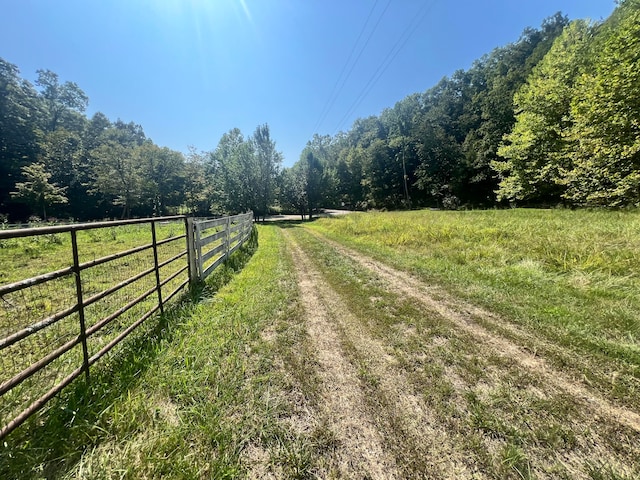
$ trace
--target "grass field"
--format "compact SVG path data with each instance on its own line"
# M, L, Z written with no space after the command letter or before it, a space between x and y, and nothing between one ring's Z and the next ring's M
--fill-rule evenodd
M308 467L311 447L319 442L309 433L293 431L282 419L294 406L283 394L292 391L286 376L273 367L275 351L289 358L287 351L293 344L300 346L296 325L280 325L284 319L291 321L300 315L295 286L289 275L291 268L274 228L262 230L263 245L253 257L250 247L240 249L226 266L214 272L201 292L166 315L154 328L150 327L127 346L121 359L99 366L89 391L82 387L63 395L43 418L31 420L0 446L0 478L234 478L251 467L251 459L247 455L268 459L268 464L286 478L294 478ZM235 275L251 257L251 262L240 274Z
M24 280L32 276L70 267L73 263L70 233L61 233L0 240L0 284ZM76 287L74 275L70 274L57 279L4 295L0 299L0 338L6 337L76 304ZM77 338L80 328L78 314L72 314L3 350L0 359L1 382L9 379L67 342ZM2 397L0 404L0 422L3 426L12 418L82 364L82 347L77 345ZM128 225L77 232L80 263L152 243L150 224ZM153 251L149 249L84 270L81 274L84 300L154 266ZM87 329L155 286L155 277L152 273L103 299L85 308L85 324ZM149 297L89 337L88 350L90 356L96 353L130 324L159 303L156 294ZM158 247L159 263L186 250L186 241L177 237L184 233L184 222L158 223L156 230L158 240L175 239ZM159 269L162 281L186 264L186 258ZM184 273L163 287L164 299L188 276Z
M0 478L535 478L640 479L640 295L639 282L640 213L634 212L509 210L505 211L368 213L304 223L259 226L260 247L254 252L244 249L196 295L181 304L129 344L122 359L104 364L88 392L82 384L63 395L46 414L13 433L0 448Z
M33 276L73 265L71 245L71 238L69 233L57 233L23 238L6 239L0 240L0 263L4 266L0 271L0 284L9 283ZM88 230L78 231L79 259L81 263L152 242L151 228L149 224L135 224ZM184 221L157 223L156 228L158 241L184 234Z
M640 214L636 212L545 210L513 210L509 211L417 212L358 215L316 222L313 229L444 288L451 294L474 302L505 316L518 325L551 343L545 351L560 367L572 365L603 391L636 408L640 408L640 250ZM585 364L574 365L575 356L583 359ZM517 337L517 333L500 331Z

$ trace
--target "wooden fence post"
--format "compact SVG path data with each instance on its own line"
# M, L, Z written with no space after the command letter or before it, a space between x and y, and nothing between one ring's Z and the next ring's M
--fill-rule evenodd
M246 219L247 214L244 214L242 220L242 227L240 232L241 234L241 242L243 245L246 240L247 236L247 217Z
M195 241L197 256L197 277L199 281L203 281L203 261L202 256L201 233L201 229L199 223L195 223Z
M231 236L230 227L231 229L231 217L227 215L226 228L226 237L225 242L226 246L225 257L225 261L228 261L229 259L230 244Z

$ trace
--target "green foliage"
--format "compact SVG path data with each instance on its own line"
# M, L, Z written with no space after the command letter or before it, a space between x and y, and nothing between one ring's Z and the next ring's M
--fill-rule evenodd
M63 84L59 84L59 78L57 74L49 70L37 70L38 77L35 83L41 88L41 95L45 112L44 130L48 132L52 132L56 130L61 123L68 124L79 122L82 123L83 117L80 116L85 110L88 104L89 99L76 83L67 81Z
M197 216L206 216L210 213L213 194L213 189L209 181L209 177L207 173L206 159L206 155L196 152L192 147L185 161L183 175L184 175L183 192L183 204L187 213L191 213Z
M11 201L9 192L14 188L16 182L21 181L21 168L35 160L38 150L38 145L40 134L38 120L39 106L37 99L37 93L30 83L20 78L18 67L0 58L0 208L3 212L8 213Z
M520 112L513 130L505 139L499 152L504 158L493 161L493 166L502 178L498 192L499 198L536 203L557 203L561 201L572 205L618 207L640 204L640 73L640 1L630 0L621 4L606 22L593 26L583 21L576 21L567 27L515 97L515 103Z
M323 207L336 207L339 201L340 181L337 163L337 144L330 136L320 136L316 134L307 144L300 157L299 161L295 163L293 167L284 170L281 178L280 203L285 209L298 213L303 217L307 213L310 219L317 209Z
M141 126L119 120L112 122L99 111L89 120L83 115L89 100L82 90L73 82L60 82L58 75L50 70L38 70L37 90L27 81L20 79L18 68L0 58L0 210L14 220L24 220L31 214L43 215L46 206L57 217L85 220L109 217L117 215L121 217L170 214L180 210L208 212L201 204L210 202L203 198L207 182L199 175L204 184L191 180L188 190L185 184L185 160L181 153L157 146L147 139ZM47 183L61 189L67 199L63 202L48 189L43 201L42 194L37 201L32 193L34 172L23 168L38 164L46 171ZM198 168L190 164L190 174Z
M293 167L284 169L280 178L280 194L279 198L281 206L287 211L291 211L300 214L303 220L308 207L307 190L307 163L297 162Z
M640 204L640 73L638 53L640 49L640 1L629 0L620 4L609 20L599 25L581 19L570 23L560 12L546 19L539 29L527 28L517 42L496 49L475 62L468 71L458 71L422 94L410 95L376 117L356 120L350 130L333 138L316 137L308 146L322 166L323 205L386 209L417 205L456 209L460 206L493 206L505 201L522 205L620 206ZM305 152L301 161L308 161Z
M151 212L153 216L160 216L170 214L169 208L179 206L182 202L184 197L183 189L185 181L185 164L183 155L166 147L161 148L152 143L145 142L133 152L133 162L137 166L141 180L141 202L147 211Z
M90 153L95 166L93 182L95 192L113 198L113 204L122 207L121 219L131 217L132 208L136 206L141 196L141 178L136 170L138 166L133 157L133 149L113 140L108 140Z
M564 29L563 33L556 40L548 53L534 69L527 82L514 96L514 105L518 112L513 130L504 137L504 142L497 152L503 158L492 163L502 178L498 191L498 199L550 203L558 203L564 190L565 176L572 167L572 158L575 145L567 134L573 123L570 112L574 83L585 69L585 57L589 39L594 28L584 21L574 21Z
M19 77L18 67L0 59L0 212L22 220L41 208L32 202L22 203L8 194L25 180L23 167L39 161L51 175L51 183L65 189L68 202L49 205L56 216L84 219L154 215L182 212L235 213L253 210L257 218L264 217L274 205L303 214L322 207L394 209L421 206L455 209L461 207L492 207L500 204L594 206L620 207L640 204L640 0L625 0L601 25L579 20L570 23L560 12L546 19L538 29L527 28L516 42L498 48L476 60L468 71L459 70L424 92L410 95L377 116L356 120L349 131L332 136L313 135L292 171L280 174L281 156L266 124L260 125L248 139L236 128L223 135L214 151L203 154L191 154L187 162L181 153L158 147L146 137L141 126L119 120L112 122L99 112L89 120L83 115L89 100L75 82L61 82L56 72L38 70L37 88Z
M16 191L11 193L12 197L25 202L36 209L41 209L44 219L47 220L47 206L58 203L67 203L68 200L65 194L66 187L60 187L54 183L50 183L51 174L45 170L45 166L40 163L33 163L22 168L23 174L26 180L16 184Z
M306 175L306 196L308 204L307 211L310 219L312 216L314 211L318 206L323 191L324 183L324 179L323 175L324 171L324 167L317 156L310 150L306 150L303 161L305 162L305 168L304 172Z
M265 216L268 212L275 199L275 189L280 165L282 161L282 154L276 150L275 143L271 138L268 124L257 126L251 140L254 150L257 166L256 202L254 213L258 219Z
M217 205L216 213L228 212L233 213L241 213L255 207L255 189L257 185L255 176L257 172L255 159L250 142L245 140L239 129L235 128L224 134L220 140L217 147L210 155L209 166L211 175L215 180L215 201Z
M590 53L590 69L579 77L571 109L575 122L571 135L577 143L575 167L568 175L568 188L567 197L576 204L587 205L623 206L624 205L640 205L640 1L630 0L621 4L611 17L599 30Z
M223 135L214 151L210 153L208 162L209 174L214 183L214 201L213 212L218 213L242 213L252 210L257 218L265 215L275 199L276 192L275 188L282 156L275 148L275 142L271 139L268 124L257 127L252 137L246 140L238 128L233 129Z
M557 14L544 21L540 29L527 29L517 42L497 49L476 62L468 72L460 71L423 93L410 95L376 117L356 120L351 129L332 138L316 136L307 146L322 167L322 175L318 174L324 193L321 197L323 205L329 207L374 208L380 209L409 207L413 205L424 205L455 209L462 205L494 206L497 181L490 162L498 160L497 151L503 136L510 131L515 121L513 95L525 82L532 69L544 56L567 23L566 17ZM300 162L308 162L307 153L303 152Z

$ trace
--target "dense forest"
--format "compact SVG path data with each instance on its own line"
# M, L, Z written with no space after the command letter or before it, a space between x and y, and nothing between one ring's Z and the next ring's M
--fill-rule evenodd
M100 113L86 118L87 96L74 82L61 83L55 72L39 70L35 86L20 77L17 67L0 58L0 213L17 220L32 216L84 219L189 213L202 215L252 210L260 217L273 208L303 214L319 207L335 207L388 209L427 206L445 208L509 206L637 206L640 202L640 0L623 0L607 20L597 23L584 20L570 21L559 13L545 20L539 28L527 28L516 42L496 49L474 62L467 71L459 70L425 92L410 95L377 116L356 120L350 130L333 136L314 136L292 168L281 168L282 158L265 123L247 138L236 128L223 135L213 152L183 154L154 144L136 123L113 122Z

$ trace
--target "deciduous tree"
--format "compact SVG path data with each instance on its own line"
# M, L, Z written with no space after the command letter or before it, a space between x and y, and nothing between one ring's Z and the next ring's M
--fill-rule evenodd
M16 183L15 190L11 194L14 198L27 203L35 209L41 211L45 221L47 218L47 207L53 204L66 203L68 200L65 194L65 187L60 187L54 183L50 183L51 173L46 171L44 164L40 163L34 163L21 168L26 181Z
M625 0L598 31L590 50L590 69L578 78L571 111L574 121L572 136L577 145L574 168L568 175L567 199L579 205L611 206L640 205L640 0Z
M75 82L66 82L60 85L58 75L50 70L42 70L37 70L38 78L35 83L41 88L41 95L43 99L47 114L46 120L43 125L45 130L49 132L56 130L61 122L68 122L77 119L77 116L83 114L88 104L88 98L86 95Z
M583 73L586 67L586 55L593 28L588 22L579 20L571 23L556 40L548 53L534 69L527 82L515 95L514 102L517 113L513 130L505 136L498 153L501 158L494 161L492 165L501 177L497 198L513 201L523 201L552 204L560 202L565 188L565 176L572 168L573 155L576 145L570 134L573 123L571 107L576 79Z
M255 161L257 168L256 203L256 210L254 213L257 218L264 217L268 212L269 208L275 200L275 188L280 165L282 161L282 154L276 150L275 142L271 138L268 125L264 124L257 127L251 139L255 157Z

